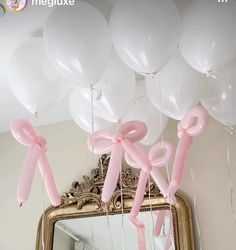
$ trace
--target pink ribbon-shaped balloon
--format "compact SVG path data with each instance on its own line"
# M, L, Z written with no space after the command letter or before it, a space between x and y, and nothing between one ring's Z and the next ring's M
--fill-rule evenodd
M172 145L166 142L162 142L154 145L150 150L148 154L143 151L141 147L136 146L139 152L139 155L143 157L148 157L149 163L149 172L141 170L138 184L135 196L134 201L130 214L130 219L132 223L137 229L138 243L138 250L146 250L145 234L144 229L144 224L138 220L137 216L138 216L143 200L145 193L147 182L150 175L154 176L154 180L156 181L158 186L160 186L160 190L162 189L162 193L167 193L168 187L167 181L165 179L158 168L165 166L172 157L174 152ZM135 158L134 158L126 152L125 156L126 162L131 166L136 168L140 168Z
M55 183L48 160L46 154L46 150L47 143L45 138L39 134L37 130L34 129L29 121L25 119L18 119L13 122L11 126L11 132L17 141L25 146L29 147L29 149L23 166L18 185L17 190L17 199L20 204L20 206L28 199L32 184L33 179L37 164L38 164L41 174L44 180L45 186L51 202L54 207L60 205L61 201L57 191Z
M191 109L187 113L183 121L178 124L178 133L179 141L177 149L173 166L173 170L171 180L169 187L168 195L171 203L171 197L173 197L177 190L178 190L182 180L187 160L188 153L193 140L192 138L199 135L207 128L209 121L209 116L206 110L202 106L198 106Z
M156 237L160 236L162 226L164 222L166 217L171 216L171 214L170 210L158 210L160 211L155 211L154 214L157 218L156 217L156 222L154 230L154 234ZM170 228L164 243L164 249L162 250L169 250L170 246L172 245L173 231L172 225L170 225Z
M150 165L148 162L148 157L144 157L140 155L135 144L136 143L144 138L147 132L147 128L145 124L141 122L137 121L130 121L125 123L119 128L115 134L104 130L98 131L94 133L89 137L88 142L88 146L90 150L97 154L102 154L111 153L111 155L108 169L102 192L102 201L106 203L109 201L114 192L118 180L122 162L123 155L123 151L127 152L132 158L136 159L138 165L142 168L144 172L150 172Z

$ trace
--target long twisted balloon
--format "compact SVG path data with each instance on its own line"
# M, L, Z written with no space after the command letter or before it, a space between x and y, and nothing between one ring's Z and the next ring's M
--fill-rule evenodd
M209 116L207 111L201 106L197 106L189 110L183 120L178 125L178 134L179 140L174 161L173 165L173 169L170 183L168 193L170 200L179 188L183 178L184 172L186 166L188 154L189 153L191 144L192 144L193 138L203 133L203 131L207 128L209 121Z
M165 166L169 162L173 155L174 151L172 145L166 142L162 142L154 145L150 150L148 154L149 163L150 167L150 171L148 172L141 170L137 188L132 208L130 214L130 219L133 225L136 227L138 239L138 250L145 250L146 248L145 233L145 229L144 225L137 217L139 213L144 197L147 183L150 174L154 176L154 180L158 183L157 184L160 188L161 192L167 193L168 184L165 179L162 175L158 168ZM140 168L135 159L131 157L127 152L125 155L126 162L131 166L136 168ZM146 153L139 146L140 155L144 156ZM159 171L154 172L154 169Z

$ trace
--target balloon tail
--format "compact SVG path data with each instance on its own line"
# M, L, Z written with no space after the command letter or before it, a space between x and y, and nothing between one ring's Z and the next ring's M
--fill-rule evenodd
M234 203L234 198L233 200L234 194L234 189L232 179L231 169L232 165L231 158L230 144L231 140L231 136L234 135L233 127L229 124L230 125L226 125L225 128L228 133L227 138L227 175L229 188L230 196L230 205L233 218L234 222L236 222L236 215Z
M172 244L175 245L174 242L174 233L172 223L173 223L173 219L171 203L171 199L169 199L169 203L170 217L170 230L169 228L171 235L172 235L170 239ZM163 125L163 120L161 112L159 114L160 120L161 136L161 142L164 143ZM170 185L171 180L169 166L167 162L166 165L166 171L168 184ZM161 101L162 104L162 100L161 85L160 87L161 81L158 85L159 91L159 97Z
M170 200L172 199L169 199L169 203L170 217L170 229L169 229L172 236L170 239L172 244L174 244L174 233L172 225L173 221L172 209L171 205L171 201ZM164 143L163 125L163 121L162 114L160 111L159 115L160 119L161 137L161 142ZM171 180L169 166L167 162L166 165L166 171L168 184L170 185ZM161 81L158 85L159 98L161 101L162 104L162 100L161 85L160 87ZM165 226L164 228L164 234L165 232Z
M19 203L19 204L20 209L23 205L23 203Z
M92 85L90 88L90 97L91 111L91 119L92 123L91 128L91 133L94 133L94 92L93 94L94 89Z
M219 76L219 73L215 71L211 70L210 70L206 72L206 76L207 78L211 78L215 80L217 80Z
M146 77L157 78L158 76L159 71L157 71L150 73L139 72L137 73Z
M122 182L123 184L122 179L122 168L120 168L120 184L121 198L121 202L122 218L122 235L121 239L122 245L122 250L125 250L124 243L124 209L123 204L124 206L123 201L123 187Z
M41 229L42 233L42 250L45 250L44 237L44 226L45 210L45 185L44 174L44 170L42 167L42 178L43 182L42 185L43 183L42 187L42 191L43 207L43 212Z
M164 139L163 128L163 121L162 114L163 113L159 112L160 125L161 133L161 142L164 143ZM166 164L166 170L168 182L170 185L170 173L168 164ZM159 95L159 99L161 100L162 103L162 97L160 84L158 84L159 92L158 90L160 97ZM170 208L171 210L171 207Z
M202 244L201 237L201 233L200 226L197 214L197 197L196 192L195 177L194 172L192 166L190 167L191 175L193 190L193 196L194 202L193 206L194 204L193 210L194 208L194 216L196 224L199 241L199 245L200 249L201 250L203 249Z
M91 113L91 134L93 134L95 129L94 128L94 94L93 90L94 92L94 88L91 84L90 89L90 97ZM92 145L91 161L91 165L93 166L95 154L94 151L94 145Z
M153 214L153 212L151 200L151 178L149 174L148 182L148 186L149 200L149 205L151 214L152 224L152 241L154 249L154 250L156 249L155 240L155 224Z
M109 215L108 212L107 203L105 204L106 208L106 214L107 226L110 237L111 243L111 250L113 250L113 240L112 233L110 227Z

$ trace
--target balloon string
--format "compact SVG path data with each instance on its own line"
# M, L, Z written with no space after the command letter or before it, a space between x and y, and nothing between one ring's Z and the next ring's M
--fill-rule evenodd
M201 234L200 225L197 214L197 197L196 192L195 177L194 172L192 166L190 166L191 175L193 190L193 194L194 198L193 196L194 202L193 201L194 209L194 214L197 230L199 241L200 246L200 250L203 250L201 238Z
M216 71L210 70L206 72L206 76L207 78L211 78L215 80L217 80L219 76L219 73Z
M159 71L157 71L150 73L138 72L138 74L139 74L146 77L157 78L157 77L159 73Z
M156 249L155 246L155 238L154 229L155 225L154 221L153 212L151 201L151 180L150 175L148 181L148 185L149 201L149 205L151 213L152 225L152 238L154 249L154 250Z
M152 238L152 233L150 233L149 223L146 223L145 226L145 228L147 228L148 241L150 246L152 246L152 241L151 236ZM141 213L142 222L143 221L145 221L145 217L144 214Z
M44 233L45 229L44 225L45 215L46 206L45 203L45 185L44 174L44 170L42 167L42 208L43 212L42 217L41 232L42 236L42 250L45 250L45 240L44 236L45 232ZM39 123L39 113L36 111L34 114L35 122L35 126L38 127Z
M91 231L92 237L92 250L95 250L95 248L94 235L93 228L91 228L92 233Z
M155 250L155 240L154 236L155 238L154 230L155 224L153 215L153 211L151 201L151 179L149 175L148 181L148 185L149 201L149 205L151 214L152 224L152 240L154 248L154 250ZM147 102L145 106L146 112L148 115L148 106ZM140 99L146 96L147 95L142 95L137 98ZM148 120L149 122L149 116L147 116Z
M162 114L159 110L160 127L161 131L161 142L164 143L164 139L163 128L164 130L163 123ZM170 184L170 175L169 166L170 165L166 164L166 171L169 184ZM160 83L158 84L160 99L162 104L162 96L161 92Z
M122 172L122 167L120 170L120 182L121 198L121 202L122 218L122 236L121 240L122 244L122 250L125 250L124 243L124 209L123 204L124 206L123 201L124 203L123 196L123 182L122 177L123 179Z
M36 111L34 114L36 120L36 122L39 116L39 113Z
M42 228L41 227L42 235L42 250L45 250L44 237L44 227L45 211L45 187L44 174L44 170L42 167L42 173L43 179L42 177L43 181L42 180L43 184L43 188L42 192L43 202L43 211L42 222L42 226L41 224Z
M171 235L171 242L174 246L174 232L172 224L173 222L173 217L171 204L169 201L170 218L170 222L169 220L170 225ZM164 143L164 135L163 130L164 128L163 123L162 114L159 110L160 125L161 131L161 142ZM169 168L169 164L167 162L166 164L166 168L167 178L169 185L170 185L171 180ZM162 96L161 89L160 85L161 83L158 84L159 96L162 104Z
M123 194L123 180L122 171L122 167L121 165L120 172L120 183L121 199L121 203L122 219L122 229L121 227L122 237L121 239L122 243L122 250L124 250L125 249L124 244L124 209L123 204L124 206L123 201L124 203ZM118 130L121 124L121 120L120 118L117 122L116 127L116 131Z
M106 206L106 217L108 230L110 235L111 243L111 250L113 250L113 240L112 233L110 227L109 215L108 212L107 203L105 204Z
M162 236L166 237L167 236L166 231L166 219L164 219L162 229Z
M100 162L102 176L102 180L104 180L104 169L103 162L100 156L99 160L99 164Z
M162 114L159 110L160 129L161 129L161 142L164 143L164 139L163 128L164 130L163 123ZM167 163L166 166L166 171L169 184L170 184L170 176L169 167ZM161 91L160 84L158 84L159 92L161 102L162 104L162 96Z
M93 86L90 86L90 97L91 111L91 117L92 125L91 129L92 131L90 132L94 133L94 97L93 90L94 90Z
M90 97L91 113L91 134L95 133L94 132L94 95L93 90L94 90L93 86L90 86ZM92 145L92 155L91 160L93 165L94 157L94 145Z
M230 125L226 125L226 127L225 128L228 133L227 138L227 174L228 182L230 193L230 205L233 218L234 222L236 222L236 215L234 203L234 198L233 200L234 194L234 189L232 180L231 169L232 165L231 161L230 144L231 139L230 137L234 135L233 127Z

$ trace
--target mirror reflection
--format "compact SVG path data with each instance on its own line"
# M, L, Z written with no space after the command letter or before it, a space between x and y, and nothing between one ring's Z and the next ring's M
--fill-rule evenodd
M127 249L128 250L137 249L137 239L136 230L130 222L128 214L119 214L115 215L90 217L57 221L55 225L54 238L53 250L123 250ZM171 218L169 211L165 210L166 212L165 220L159 232L156 232L155 223L158 211L141 212L139 216L141 220L145 223L146 245L149 250L164 250L164 243L170 231L170 222ZM174 244L171 244L170 250L174 250ZM157 237L154 233L158 233Z

